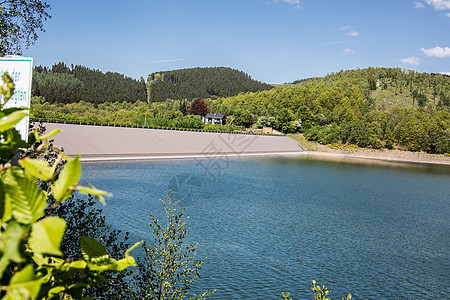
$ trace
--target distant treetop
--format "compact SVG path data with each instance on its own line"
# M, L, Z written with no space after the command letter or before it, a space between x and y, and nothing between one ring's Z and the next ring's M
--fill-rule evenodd
M160 72L153 73L148 76L147 87L149 102L160 102L169 99L179 100L180 99L209 98L229 97L244 92L253 92L272 89L272 86L252 79L249 75L241 71L225 67L210 67L208 68L194 68Z
M54 65L50 68L40 66L36 66L33 73L32 92L33 96L43 96L48 102L69 103L82 101L94 103L113 102L128 102L145 101L147 97L146 94L145 83L142 78L139 81L119 73L111 72L104 73L100 71L77 65L68 67L65 63L60 62Z

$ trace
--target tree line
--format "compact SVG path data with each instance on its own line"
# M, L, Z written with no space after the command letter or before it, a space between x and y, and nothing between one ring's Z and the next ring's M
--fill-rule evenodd
M82 101L98 104L105 102L128 102L145 101L147 97L144 79L136 80L119 73L111 72L104 73L98 70L94 70L80 65L71 65L69 68L65 63L61 62L48 68L40 66L34 68L32 83L32 96L43 96L49 103L72 103Z
M254 80L246 73L234 69L223 67L213 67L209 68L194 68L152 73L148 77L147 83L148 99L149 102L161 102L167 99L173 99L178 100L182 99L227 97L236 95L242 92L254 92L274 88L270 85Z
M208 99L212 112L232 115L235 122L249 126L254 123L256 127L270 126L285 133L294 132L302 132L307 139L324 144L335 143L351 143L361 147L380 148L397 148L414 151L426 151L432 153L450 153L450 77L446 75L423 73L395 68L367 68L369 69L343 71L320 78L309 79L298 84L291 84L267 91L241 94L229 98Z

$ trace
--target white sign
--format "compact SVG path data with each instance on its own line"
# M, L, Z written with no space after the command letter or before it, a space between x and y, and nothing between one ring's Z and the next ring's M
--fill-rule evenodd
M15 85L15 90L11 99L6 103L5 108L18 107L25 107L30 108L31 90L33 58L17 56L0 57L0 77L4 72L8 72L12 79ZM29 128L29 116L25 116L15 127L20 134L23 140L27 141ZM1 96L0 100L3 104L3 96Z

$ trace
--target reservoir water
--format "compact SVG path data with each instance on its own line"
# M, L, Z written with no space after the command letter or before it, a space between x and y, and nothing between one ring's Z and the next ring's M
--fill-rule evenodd
M103 209L108 221L115 227L130 232L134 239L152 240L149 224L149 212L162 219L163 209L159 199L167 196L168 189L186 210L189 228L188 239L192 242L198 241L198 258L207 257L200 273L201 277L195 286L196 290L217 289L210 299L281 299L281 292L290 292L293 299L313 299L309 284L312 279L329 287L331 299L339 299L349 292L356 299L410 299L447 298L450 293L450 167L427 165L386 165L323 161L304 158L216 159L192 160L83 163L83 180L112 193Z

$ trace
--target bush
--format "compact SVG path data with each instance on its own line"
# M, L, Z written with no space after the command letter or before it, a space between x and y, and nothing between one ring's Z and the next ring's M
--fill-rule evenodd
M0 296L4 299L81 298L84 289L96 285L106 279L102 274L107 271L119 271L135 264L134 259L127 254L133 247L123 253L123 258L115 259L108 254L103 246L94 239L86 236L80 238L80 251L82 255L76 259L65 259L61 246L67 222L63 219L51 213L71 197L74 191L92 194L101 201L108 193L98 190L91 186L80 186L78 182L81 174L81 167L79 157L72 159L60 153L52 165L33 157L45 154L50 147L48 140L56 131L40 138L36 131L30 134L28 143L22 140L14 126L27 114L23 108L3 108L14 92L14 84L6 72L3 76L4 84L0 87L0 91L4 98L4 103L0 105L0 215L1 221L0 266L0 279L2 286ZM19 148L27 148L41 142L34 153L19 159ZM54 201L50 209L46 209L50 194ZM40 189L38 182L44 183L48 188L45 192ZM61 170L60 163L63 157L68 161Z

